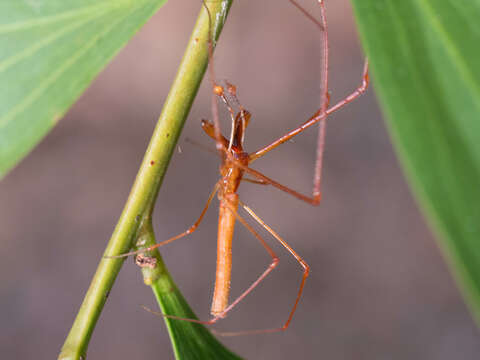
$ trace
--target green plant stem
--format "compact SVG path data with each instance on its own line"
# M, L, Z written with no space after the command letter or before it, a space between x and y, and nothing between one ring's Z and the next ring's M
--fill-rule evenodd
M202 6L186 50L175 79L169 93L127 201L123 211L107 246L104 255L111 256L128 252L133 245L140 222L151 216L155 201L172 154L208 64L208 38L211 26L213 38L218 39L232 1L232 0L209 2L212 24L210 22L208 14ZM59 359L85 359L88 344L94 328L118 273L125 259L109 259L102 257L80 309L59 355Z

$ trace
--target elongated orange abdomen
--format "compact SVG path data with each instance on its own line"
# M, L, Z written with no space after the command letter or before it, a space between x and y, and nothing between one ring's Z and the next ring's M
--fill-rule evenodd
M217 266L215 286L211 309L211 313L214 317L220 315L228 305L229 294L230 290L232 259L232 241L236 217L233 211L237 212L238 204L238 194L225 194L220 202L219 211L218 241L217 248Z

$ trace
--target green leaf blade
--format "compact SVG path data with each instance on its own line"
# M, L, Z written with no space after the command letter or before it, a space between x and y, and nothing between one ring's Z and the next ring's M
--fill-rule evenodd
M370 59L374 82L380 102L386 115L389 129L414 191L434 228L439 235L440 244L450 265L460 284L475 315L480 319L480 84L480 52L478 48L480 41L480 2L467 0L452 1L446 0L410 0L400 1L354 0L353 2L363 42Z
M205 326L195 323L172 319L164 318L169 332L176 359L200 360L209 359L228 360L226 359L238 360L242 359L230 351L217 340ZM160 304L163 314L174 315L189 319L197 319L197 318L180 292L173 282L168 273L165 273L159 281L152 285L152 289L159 304Z
M30 6L26 3L10 2L0 5L0 80L0 178L26 155L46 134L59 120L95 77L143 24L144 24L166 0L119 0L89 1L71 0L69 1L49 1Z

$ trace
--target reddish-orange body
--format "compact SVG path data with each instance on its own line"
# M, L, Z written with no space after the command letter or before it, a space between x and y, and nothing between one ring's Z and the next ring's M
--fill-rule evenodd
M220 168L221 178L218 184L219 185L218 196L220 202L217 244L217 264L215 286L212 302L211 313L214 316L222 316L229 303L229 297L231 276L232 260L232 242L236 217L239 201L237 191L243 176L244 170L238 164L248 167L249 159L249 155L243 149L244 131L249 121L250 115L247 111L241 110L234 119L234 136L230 143L226 138L221 135L219 141L221 145L222 162ZM211 137L216 139L214 125L206 121L202 121L202 129Z

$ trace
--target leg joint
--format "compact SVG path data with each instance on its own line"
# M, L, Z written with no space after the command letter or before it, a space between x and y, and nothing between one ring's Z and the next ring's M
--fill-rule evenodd
M312 205L314 206L318 206L320 203L322 199L322 195L321 191L317 191L319 192L314 192L313 197Z
M198 225L196 224L192 225L189 229L188 228L185 232L186 235L188 235L192 233L197 229Z
M304 260L300 260L300 263L304 270L303 273L304 271L304 276L307 277L309 276L310 271L310 267Z

